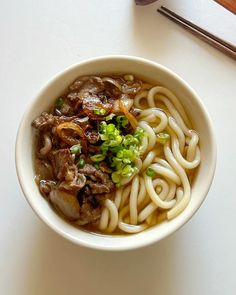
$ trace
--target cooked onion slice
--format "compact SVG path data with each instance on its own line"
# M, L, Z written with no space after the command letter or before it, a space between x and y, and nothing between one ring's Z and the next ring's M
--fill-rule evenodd
M67 192L56 189L57 190L52 190L49 195L49 198L53 205L57 208L70 220L75 220L79 219L80 215L80 207L75 195Z
M121 98L119 101L120 109L124 114L126 116L130 123L134 130L137 127L138 123L136 119L129 111L126 107L124 102Z
M70 139L67 135L66 137L63 131L68 130L70 130L74 132L80 136L82 138L84 138L84 132L82 128L78 125L76 123L70 122L65 122L60 124L56 127L56 131L59 137L65 142L70 145L72 141Z
M121 97L121 101L122 99L123 104L126 108L128 111L132 108L134 101L134 100L130 98L127 94L123 94Z
M109 77L106 77L102 78L103 83L104 82L107 82L114 85L115 86L122 92L122 86L114 79Z

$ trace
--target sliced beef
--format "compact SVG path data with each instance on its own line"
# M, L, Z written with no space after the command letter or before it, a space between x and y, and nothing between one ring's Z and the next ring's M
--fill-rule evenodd
M90 119L99 121L103 120L104 116L108 115L111 111L113 107L112 101L110 102L102 102L102 101L98 96L94 95L90 95L85 97L82 102L82 107L84 111L86 114ZM98 113L102 111L101 110L105 112L103 113Z
M61 116L56 116L52 114L46 113L48 112L44 112L32 122L32 126L37 129L40 130L44 131L46 130L51 131L52 128L60 124L61 123L73 121L76 121L77 117L78 116L70 116L68 117L63 115Z
M76 101L81 100L81 104L82 102L81 96L79 92L71 92L67 94L67 99L72 102L78 102Z
M102 183L90 181L91 180L87 180L87 182L86 182L90 187L93 194L96 194L109 193L113 187L113 185L111 186L109 182Z
M90 77L89 80L84 83L79 90L79 93L80 99L83 99L88 96L92 95L96 95L100 92L104 90L104 83L103 83L101 78L97 77Z
M69 87L70 92L71 91L76 91L74 90L78 91L84 82L83 80L79 79L75 80Z
M72 107L70 105L65 102L64 102L61 108L60 107L60 112L64 115L69 115L74 113L74 111Z
M68 169L65 180L60 183L59 188L62 188L69 191L75 192L75 193L79 191L85 186L86 182L86 178L83 174L79 173L78 172L77 167L74 165Z
M97 221L100 218L102 209L99 207L94 209L90 204L86 203L82 205L80 211L80 224L84 224L93 223Z
M73 166L74 162L71 154L69 149L60 149L50 153L49 158L52 164L53 169L55 176L58 180L64 180L66 176L68 170L70 166Z
M108 193L112 192L115 188L114 184L111 180L108 174L97 169L93 166L89 164L86 164L83 168L79 169L79 172L87 176L87 182L86 182L89 186L90 187L93 194L97 194Z
M54 178L53 176L53 172L51 164L45 159L41 160L43 159L36 158L35 161L35 169L37 177L39 180L44 179L52 180Z
M94 175L96 170L98 170L93 166L88 164L87 163L84 167L79 169L79 172L87 176L89 176Z
M101 208L100 200L94 195L92 193L88 185L87 185L77 194L77 198L80 205L80 223L83 224L94 222L101 216L102 206Z
M93 144L97 143L100 139L100 137L99 133L93 130L88 130L85 132L85 136L89 143Z
M107 162L101 162L99 166L99 169L103 172L107 173L111 173L112 171L108 166L106 163Z
M100 95L104 90L104 84L101 78L93 76L91 77L85 77L79 78L84 81L76 80L69 88L69 93L67 93L67 99L74 107L75 111L81 111L81 107L88 116L94 120L100 120L101 116L96 115L93 110L99 110L101 107L107 110L106 115L110 111L112 104L106 100L106 105L101 96Z
M32 126L36 128L36 129L43 130L50 129L57 124L57 121L58 117L51 114L46 113L48 112L44 112L32 122Z
M75 166L73 157L70 152L69 149L60 149L56 151L53 151L50 155L50 159L52 163L54 173L58 180L60 180L59 188L62 189L73 192L78 192L86 183L86 178L83 174L79 173L78 174L78 169L76 165Z
M91 191L89 187L87 186L89 185L85 185L78 193L77 195L77 199L81 207L83 205L90 196L91 195Z
M87 97L91 95L96 95L100 92L104 90L104 83L103 83L101 78L97 77L84 77L83 81L79 80L79 79L74 82L69 88L70 92L67 95L67 97L72 103L81 101L86 97Z

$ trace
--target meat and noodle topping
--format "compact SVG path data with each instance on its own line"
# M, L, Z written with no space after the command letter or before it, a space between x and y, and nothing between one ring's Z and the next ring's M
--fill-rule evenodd
M41 193L65 220L90 230L106 233L134 233L139 232L164 220L172 219L181 213L189 203L191 196L191 184L195 169L200 163L199 137L196 131L192 130L190 122L180 102L171 91L161 86L154 86L147 83L130 74L124 75L94 76L83 76L76 79L60 97L56 98L55 102L51 109L44 112L32 122L35 132L35 179Z

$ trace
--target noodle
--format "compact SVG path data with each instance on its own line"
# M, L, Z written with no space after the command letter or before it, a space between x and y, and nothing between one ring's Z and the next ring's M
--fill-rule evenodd
M109 233L114 231L117 226L118 222L118 211L116 206L111 200L107 199L106 198L105 205L109 211L110 215L110 222L108 226L107 231Z
M135 225L136 223L137 225L137 200L138 196L139 182L139 177L137 176L133 179L132 183L130 196L130 200L129 204L130 208L130 223Z
M146 151L146 152L153 149L156 143L156 135L153 129L149 126L147 122L143 121L142 120L139 124L138 123L139 127L143 128L147 135L148 139L148 145Z
M138 126L144 129L145 133L140 149L141 159L138 169L138 175L129 178L122 183L125 185L117 190L115 196L115 201L106 202L106 206L103 210L100 220L100 230L111 233L118 227L122 231L128 233L137 233L166 219L173 219L183 211L189 203L191 195L191 191L190 182L188 176L188 170L193 170L200 164L201 158L200 150L198 145L199 139L198 133L191 129L191 124L182 106L174 94L166 88L157 86L153 87L143 87L136 95L134 99L134 105L142 110L138 118ZM171 138L164 145L158 144L156 134L166 131ZM156 174L153 178L146 173L147 169L151 169ZM160 102L166 106L166 110L159 109L158 106ZM158 208L167 211L160 212Z

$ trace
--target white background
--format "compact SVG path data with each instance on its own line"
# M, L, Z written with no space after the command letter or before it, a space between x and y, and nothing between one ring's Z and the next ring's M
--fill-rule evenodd
M35 0L0 0L0 130L1 134L0 155L0 295L15 295L110 294L183 295L236 294L236 194L235 190L236 172L236 142L235 138L236 110L236 62L186 32L157 13L158 2L146 7L135 7L133 0L69 0L65 1ZM216 175L208 197L198 212L191 221L176 233L157 244L135 251L110 253L86 249L72 244L57 235L37 218L25 200L18 183L15 171L14 158L14 146L17 129L24 110L42 85L53 75L68 66L89 57L107 54L123 54L136 55L154 60L172 69L189 83L197 91L209 112L214 124L218 145L218 157Z

